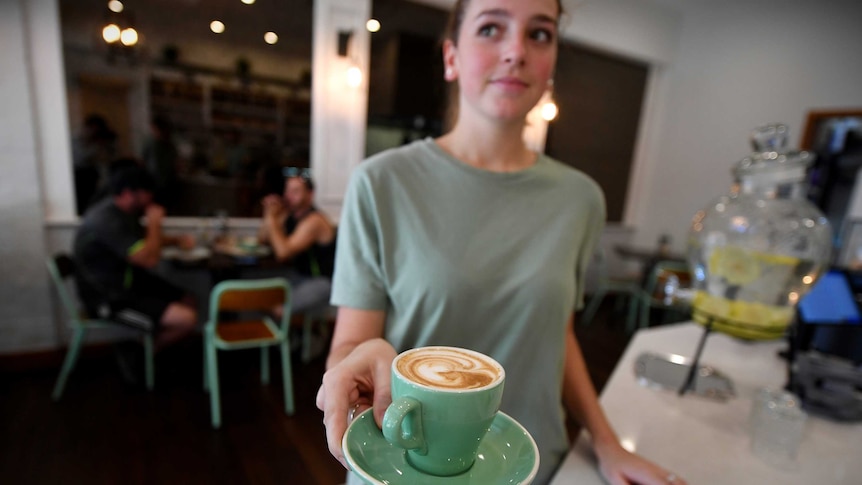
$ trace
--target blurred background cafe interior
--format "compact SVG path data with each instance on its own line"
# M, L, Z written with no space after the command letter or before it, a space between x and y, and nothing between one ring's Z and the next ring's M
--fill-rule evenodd
M307 169L316 182L315 204L337 222L351 170L372 154L418 139L440 135L446 124L446 85L442 78L440 42L451 0L0 0L0 271L0 474L16 483L49 483L57 480L150 483L189 482L342 483L342 469L328 454L314 398L323 370L329 314L309 337L300 324L295 337L315 344L294 354L295 415L284 416L280 383L259 386L256 356L226 357L223 384L224 427L218 433L209 426L209 399L201 387L200 341L167 351L155 360L156 384L151 393L117 370L111 343L129 338L129 332L115 327L89 334L61 401L51 402L51 390L72 337L64 307L45 265L55 254L69 252L81 216L103 190L112 160L137 159L167 185L165 231L203 236L220 229L242 237L256 234L261 221L261 197L281 192L286 169ZM807 174L808 196L834 227L832 266L847 268L862 266L862 110L861 3L854 0L791 2L779 0L563 0L565 11L553 94L542 100L524 133L529 145L588 174L602 186L607 202L607 223L596 264L587 282L587 300L614 277L642 282L656 255L685 255L692 216L712 199L729 192L732 165L752 151L747 139L754 126L781 121L790 127L789 147L812 151L817 158ZM633 334L610 298L594 310L590 327L577 329L593 379L601 390ZM212 275L165 261L158 269L197 294L200 308L206 307ZM542 108L548 101L556 105L556 114L543 119ZM102 455L118 458L106 464L94 462Z

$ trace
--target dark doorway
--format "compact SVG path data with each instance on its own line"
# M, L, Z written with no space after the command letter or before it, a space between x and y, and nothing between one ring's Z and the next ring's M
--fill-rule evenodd
M559 108L559 117L549 125L546 151L550 156L581 170L596 180L605 192L608 222L620 222L623 214L648 71L647 65L601 53L569 43L561 43L555 78L554 96Z

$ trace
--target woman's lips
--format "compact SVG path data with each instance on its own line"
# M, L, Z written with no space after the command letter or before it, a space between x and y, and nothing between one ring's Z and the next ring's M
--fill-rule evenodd
M501 77L501 78L492 79L491 83L496 86L506 91L522 91L528 87L528 83L518 78L514 77Z

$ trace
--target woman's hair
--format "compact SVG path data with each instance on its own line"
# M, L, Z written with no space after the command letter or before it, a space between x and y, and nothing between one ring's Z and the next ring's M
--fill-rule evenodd
M459 34L463 23L465 13L471 0L456 0L455 4L450 12L445 30L443 36L443 41L448 40L457 46ZM447 91L447 105L444 116L444 132L453 128L458 116L458 87L457 83L449 83ZM564 12L561 0L556 0L558 11L558 23Z

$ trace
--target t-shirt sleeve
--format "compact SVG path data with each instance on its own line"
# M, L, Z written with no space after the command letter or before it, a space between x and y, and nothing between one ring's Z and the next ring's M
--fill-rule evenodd
M600 188L596 185L596 190L592 202L592 207L586 222L586 226L582 239L583 243L576 257L576 286L575 311L583 310L584 304L584 286L588 269L592 261L604 229L606 216L606 206L604 196Z
M338 238L331 301L332 305L369 310L385 310L388 300L381 255L379 214L376 209L374 193L368 174L360 168L352 176L346 194L338 231Z

